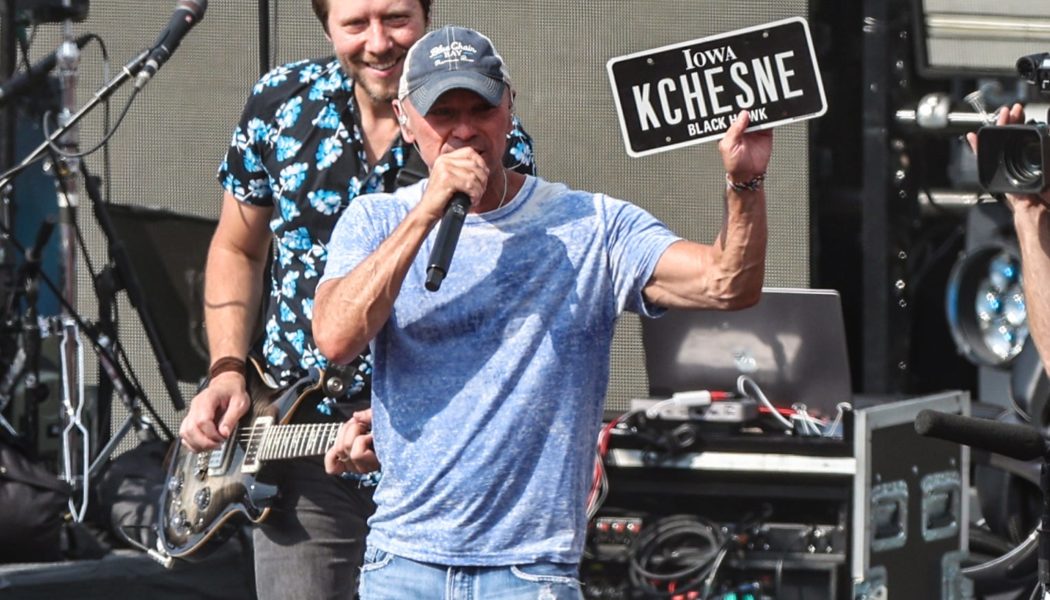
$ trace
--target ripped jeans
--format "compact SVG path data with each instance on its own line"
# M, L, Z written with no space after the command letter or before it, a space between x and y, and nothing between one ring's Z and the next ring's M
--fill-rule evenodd
M364 565L361 570L359 593L361 600L403 600L407 598L428 600L583 600L577 565L554 563L536 563L524 565L493 567L457 567L413 561L369 546L365 553Z

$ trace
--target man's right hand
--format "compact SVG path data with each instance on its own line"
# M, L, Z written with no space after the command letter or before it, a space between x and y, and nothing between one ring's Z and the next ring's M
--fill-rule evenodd
M195 453L216 448L234 432L238 422L246 413L250 405L250 400L246 391L245 380L242 374L234 372L226 372L218 375L192 400L190 408L180 425L179 434L184 445Z
M486 189L490 171L481 156L469 145L439 156L431 167L427 185L419 206L430 214L431 221L438 221L443 217L453 194L459 192L469 195L472 207L477 207Z

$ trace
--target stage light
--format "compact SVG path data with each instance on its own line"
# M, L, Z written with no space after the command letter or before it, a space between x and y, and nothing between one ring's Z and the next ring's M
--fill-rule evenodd
M957 347L962 354L977 365L1003 367L1009 364L1022 350L1028 337L1028 331L1020 261L1016 249L1004 243L990 243L973 249L962 256L952 268L947 287L946 308L950 330Z

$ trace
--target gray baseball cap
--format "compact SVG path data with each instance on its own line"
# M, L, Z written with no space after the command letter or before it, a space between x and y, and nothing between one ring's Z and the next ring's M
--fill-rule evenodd
M511 81L505 64L488 37L472 29L455 26L446 26L429 33L417 41L409 50L400 82L398 98L403 99L408 98L421 114L426 115L439 97L450 90L463 89L474 92L494 106L500 103L505 89Z

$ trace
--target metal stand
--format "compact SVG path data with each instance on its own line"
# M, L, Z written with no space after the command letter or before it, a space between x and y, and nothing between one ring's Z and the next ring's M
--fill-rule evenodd
M1039 596L1046 600L1050 600L1050 450L1043 457L1040 474L1040 487L1042 494L1043 508L1039 525L1037 529L1039 537L1037 555Z
M116 292L122 287L127 291L130 302L135 307L160 364L162 373L168 373L169 380L174 381L174 372L161 347L155 324L146 306L142 289L132 268L124 246L117 236L111 219L100 194L96 180L87 172L86 165L82 164L86 187L98 223L109 244L112 265L106 267L106 278L112 282L108 289L100 292L100 314L104 314L103 321L108 321L108 311ZM128 411L128 415L119 429L114 432L106 446L99 452L88 472L91 477L98 472L123 438L134 429L155 439L157 435L151 422L143 415L142 404L148 405L146 399L138 394L129 393L118 365L112 363L107 356L100 356L100 364L114 392L122 401ZM116 337L110 326L102 326L99 338L104 345ZM184 407L175 382L176 394L172 395L172 402L179 411Z
M0 81L6 82L15 72L17 48L14 15L14 0L0 0ZM9 104L0 108L0 170L6 170L14 162L16 115L16 105ZM0 235L0 306L4 306L16 292L14 252L9 237L5 235ZM12 191L11 186L3 185L0 189L0 224L10 230L14 230L14 219ZM0 360L12 360L14 348L10 341L0 331ZM5 315L0 315L0 324L4 319ZM0 412L4 408L0 401ZM10 430L10 425L4 426Z
M1050 600L1050 443L1040 430L1028 425L1013 424L970 417L943 414L935 411L921 411L915 419L915 429L921 435L978 448L1019 461L1029 461L1040 459L1040 475L1039 484L1042 495L1042 510L1039 523L1033 534L1036 548L1037 570L1037 584L1030 597ZM990 567L981 566L981 576L997 575L1001 578L1016 569L1021 551L1029 551L1033 537L1029 536L1028 540L1002 557L991 562L997 563ZM974 578L979 574L972 567L962 571L969 577Z
M82 522L89 497L88 464L91 454L91 436L83 420L84 406L83 356L79 329L71 314L76 308L76 210L79 204L80 180L79 159L59 155L54 157L51 168L56 179L59 214L59 231L61 250L63 307L62 312L62 339L60 345L62 400L64 427L62 435L63 478L82 492L79 510L75 499L70 499L70 508L75 521ZM61 92L61 109L57 122L66 129L58 139L58 147L67 153L74 154L79 151L79 131L71 121L76 104L76 90L80 53L73 36L72 21L67 19L62 24L63 40L56 54Z
M134 427L152 432L152 424L144 419L139 401L141 393L129 393L130 382L121 370L112 349L113 339L83 331L83 324L76 312L76 211L79 201L83 170L80 159L61 155L54 157L51 166L57 181L60 216L59 226L64 269L62 289L58 295L62 306L61 327L63 337L60 352L64 428L62 436L63 448L63 478L81 492L80 498L69 501L74 520L81 521L86 511L91 476L97 473L124 435ZM53 143L67 154L76 154L79 144L76 124L89 112L140 71L149 52L144 51L130 62L83 107L74 114L79 50L72 34L72 22L68 20L63 23L64 41L56 53L59 76L62 86L62 104L58 129L16 166L0 174L0 189L5 188L17 174L50 151ZM101 367L130 412L128 420L91 463L92 441L85 421L82 333L87 333L95 344ZM177 407L181 407L181 398L169 365L162 364L161 372ZM160 423L170 438L172 434Z

